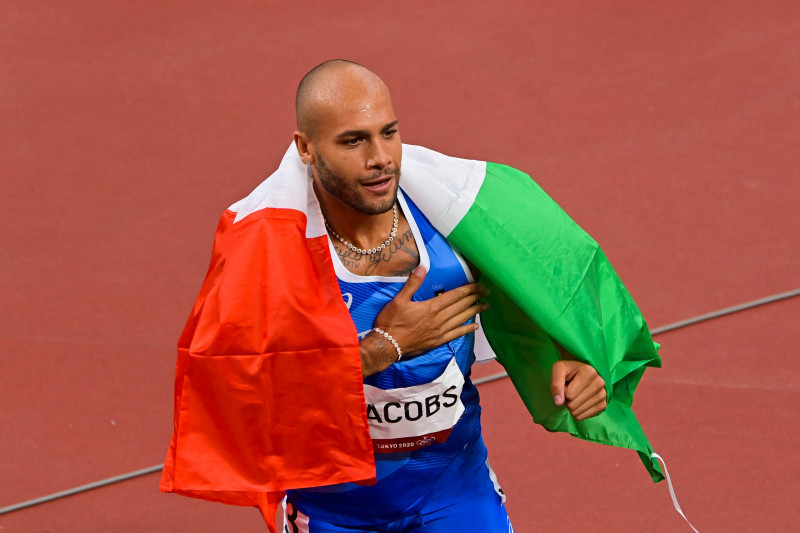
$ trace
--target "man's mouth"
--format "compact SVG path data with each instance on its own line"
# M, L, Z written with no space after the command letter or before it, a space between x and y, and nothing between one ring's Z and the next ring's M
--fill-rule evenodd
M362 185L369 187L379 186L384 184L392 180L394 178L391 176L386 176L376 180L372 180L367 182L363 182Z
M374 192L383 192L391 187L391 186L395 177L392 173L392 175L383 175L377 178L362 182L361 183L362 186Z

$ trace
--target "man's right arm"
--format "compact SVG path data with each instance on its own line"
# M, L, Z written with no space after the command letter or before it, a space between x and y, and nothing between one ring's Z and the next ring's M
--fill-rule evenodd
M412 301L411 299L422 283L426 274L424 267L416 267L401 290L381 311L375 319L374 326L383 330L393 337L400 347L404 357L418 355L478 329L478 324L466 322L489 306L480 302L480 298L486 296L486 289L478 283L472 283L450 290L426 301ZM391 342L382 335L373 331L360 342L363 377L378 373L397 361L397 353Z

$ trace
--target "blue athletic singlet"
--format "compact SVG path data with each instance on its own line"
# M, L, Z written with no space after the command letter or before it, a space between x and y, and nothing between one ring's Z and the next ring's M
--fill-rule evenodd
M469 334L421 355L403 360L364 380L368 422L375 451L378 483L369 487L350 483L287 492L290 505L312 520L352 527L368 524L398 524L396 529L388 526L376 530L397 531L412 531L401 524L409 517L431 514L431 510L455 505L459 493L455 488L472 490L468 472L474 473L475 492L488 492L490 504L505 512L499 497L493 490L493 475L486 463L487 453L481 437L478 391L469 379L471 366L475 359L473 350L474 334ZM428 269L423 283L413 300L427 300L442 292L462 286L473 280L464 261L431 225L415 205L400 192L398 199L415 238L420 255L420 264ZM341 292L361 338L370 332L376 315L400 291L407 277L358 276L348 271L341 263L331 242L331 253Z

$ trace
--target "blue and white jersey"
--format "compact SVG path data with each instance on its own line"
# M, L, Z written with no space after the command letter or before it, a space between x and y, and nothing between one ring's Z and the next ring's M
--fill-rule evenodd
M473 348L474 334L469 334L415 357L407 358L364 380L368 422L375 449L378 483L371 486L344 484L289 492L290 500L307 514L354 516L375 513L375 518L408 511L425 498L430 488L448 472L448 468L457 457L460 469L466 464L483 464L486 459L486 450L480 438L480 408L477 390L469 378L471 366L475 360ZM415 205L399 191L398 199L416 241L420 256L420 264L428 270L423 283L414 296L413 300L425 300L473 281L465 262L430 224ZM340 288L361 338L371 332L376 315L403 287L408 277L358 276L343 267L331 243L331 253Z

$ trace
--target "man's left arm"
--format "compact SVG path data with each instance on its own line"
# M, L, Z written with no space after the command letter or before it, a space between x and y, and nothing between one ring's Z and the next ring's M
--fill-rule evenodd
M562 359L553 364L551 375L551 391L555 404L559 406L564 405L576 420L583 420L598 415L606 409L607 399L604 380L592 366L577 360L560 346L556 345ZM479 269L469 261L464 259L475 281L480 279L481 273Z

